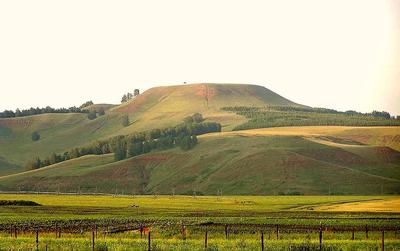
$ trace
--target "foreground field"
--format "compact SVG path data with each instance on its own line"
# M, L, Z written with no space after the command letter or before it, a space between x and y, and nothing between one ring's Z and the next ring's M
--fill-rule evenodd
M382 246L382 229L384 233L385 250L398 250L400 246L399 234L400 226L400 210L398 206L399 197L391 196L195 196L113 196L1 194L0 201L27 200L41 204L41 206L0 206L0 250L11 248L14 250L31 250L37 248L41 250L93 250L93 244L96 250L147 250L149 243L149 232L151 232L151 250L260 250L263 237L265 250L319 250L321 234L321 250L376 250ZM392 209L384 212L374 211L372 207L363 206L371 203L377 208L384 206ZM356 209L350 208L357 203Z

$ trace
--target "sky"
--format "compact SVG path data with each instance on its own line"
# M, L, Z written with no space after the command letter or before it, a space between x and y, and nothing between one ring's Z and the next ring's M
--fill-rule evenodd
M95 0L43 1L17 0L13 1L0 1L0 110L42 106L63 107L78 106L88 100L98 103L119 103L122 95L137 88L143 91L154 86L186 83L244 83L262 85L295 102L311 106L366 112L374 110L384 110L400 116L400 0L316 0L270 1L204 0L200 1L184 0L109 1Z

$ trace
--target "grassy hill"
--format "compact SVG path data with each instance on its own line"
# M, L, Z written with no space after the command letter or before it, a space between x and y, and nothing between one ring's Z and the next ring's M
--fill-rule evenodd
M170 194L174 192L178 194L217 194L217 190L222 190L223 194L387 194L399 193L400 189L400 152L386 146L386 141L379 140L379 136L388 138L399 134L399 129L391 127L368 128L346 127L290 127L227 132L204 135L199 138L199 143L194 149L187 151L176 149L154 152L114 163L112 155L87 156L57 164L42 169L0 178L0 190L16 190L69 191L96 192L148 194ZM363 138L363 134L372 136L367 141L361 142L354 139ZM377 138L371 144L371 138Z
M224 130L230 130L239 124L244 123L247 119L236 114L219 110L224 106L245 105L249 106L272 105L283 105L300 106L261 86L249 85L219 84L195 84L175 86L159 87L150 89L129 102L116 106L103 104L93 105L87 109L95 110L101 107L106 111L105 115L92 120L87 119L86 114L79 113L57 114L45 114L23 117L0 119L0 176L5 174L16 173L24 170L24 165L35 156L43 158L54 152L61 153L72 148L87 145L94 141L121 134L127 134L155 128L161 128L175 125L181 122L183 118L199 111L209 121L221 122ZM128 115L131 123L126 127L122 127L121 120L122 115ZM35 130L40 134L41 139L35 142L31 141L31 135Z

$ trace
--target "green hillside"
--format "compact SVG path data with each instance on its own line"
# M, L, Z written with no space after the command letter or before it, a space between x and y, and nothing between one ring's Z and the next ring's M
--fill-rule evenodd
M188 152L177 149L154 152L114 163L111 155L87 156L68 161L30 172L0 178L0 190L31 190L71 192L93 192L149 194L217 194L218 189L224 194L385 194L397 194L400 190L400 153L388 147L375 145L366 145L342 136L351 131L353 137L358 129L361 136L365 133L363 129L351 128L309 127L311 128L295 128L286 130L266 129L262 132L256 130L252 131L212 134L200 137L198 145ZM379 134L386 130L389 136L391 128L378 128Z
M86 114L78 113L56 114L45 114L23 117L0 119L0 175L20 172L24 170L24 165L34 157L44 158L54 152L60 153L75 147L85 146L97 140L121 134L127 134L157 128L163 128L181 123L182 119L197 112L201 112L207 121L213 121L221 123L224 130L229 130L242 123L246 122L246 118L229 112L221 111L220 108L224 106L249 105L291 105L296 106L298 105L276 94L264 87L251 85L217 84L195 84L187 85L160 87L149 89L129 102L116 106L101 104L89 106L88 110L95 110L101 107L106 111L105 116L100 116L93 120L89 120ZM121 117L128 114L131 124L126 127L122 126ZM36 130L41 136L39 141L32 142L31 135Z

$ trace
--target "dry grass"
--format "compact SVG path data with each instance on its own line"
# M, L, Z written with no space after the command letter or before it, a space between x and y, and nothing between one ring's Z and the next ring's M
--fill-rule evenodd
M347 203L331 205L326 205L314 208L317 210L322 211L335 211L358 212L400 212L400 197L393 198L381 199L369 201L364 201L352 203Z

